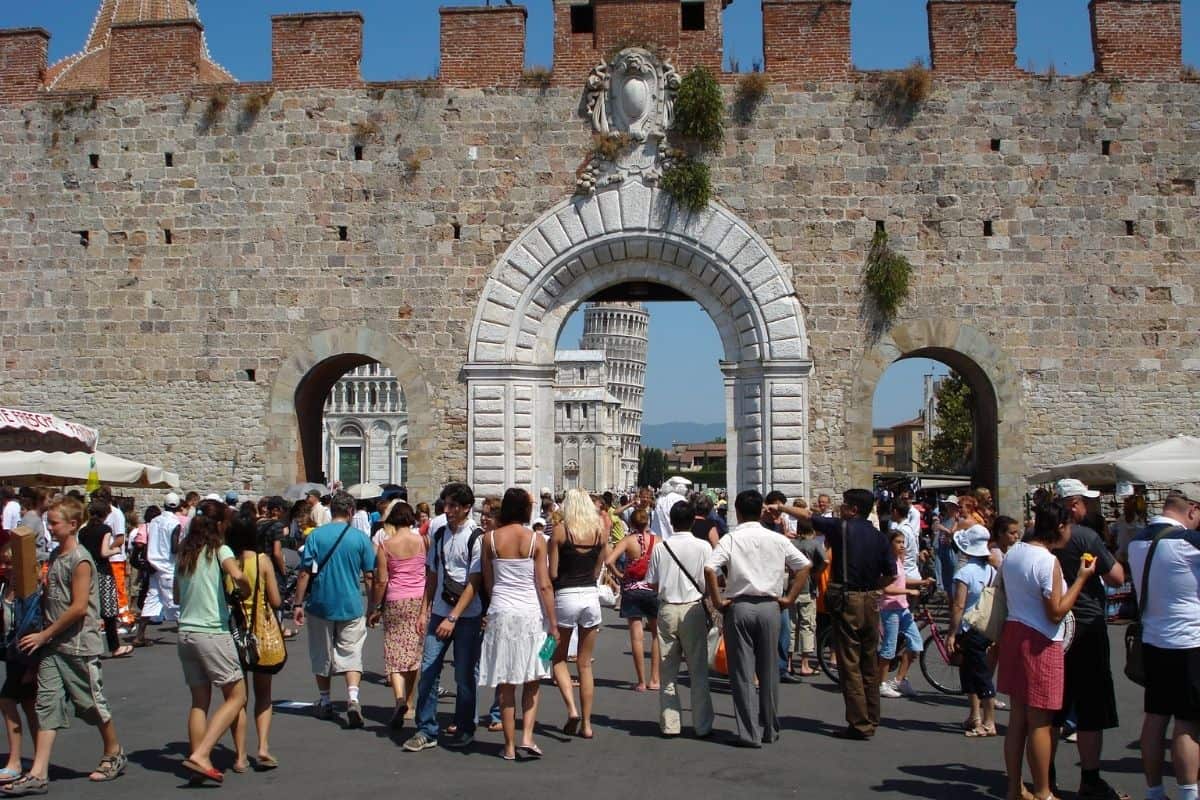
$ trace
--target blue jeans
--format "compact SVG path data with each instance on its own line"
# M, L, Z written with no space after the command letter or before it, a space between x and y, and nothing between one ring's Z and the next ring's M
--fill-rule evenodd
M434 633L444 618L432 614L424 642L417 696L416 723L419 731L436 740L439 732L437 717L437 689L446 652L453 642L453 658L456 686L456 697L454 719L460 733L474 734L476 726L476 696L478 668L482 638L481 629L482 617L464 617L459 619L450 638L446 640L439 640Z
M958 558L957 552L953 544L944 545L939 542L935 549L935 559L934 564L935 578L939 586L951 597L955 594L954 577L957 570Z

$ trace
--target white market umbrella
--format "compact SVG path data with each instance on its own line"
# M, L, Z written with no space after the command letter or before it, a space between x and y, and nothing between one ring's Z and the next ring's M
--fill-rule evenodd
M348 494L357 499L374 499L382 496L384 490L380 485L372 483L359 483L351 486L344 490Z
M1174 484L1200 481L1200 436L1175 435L1166 439L1078 459L1046 469L1030 477L1030 483L1046 483L1063 478L1075 478L1089 485L1114 486L1121 481L1135 484L1168 486Z
M314 490L319 491L322 495L329 494L329 489L322 484L311 482L294 483L287 487L283 492L282 496L285 500L296 501L303 499L309 491Z
M95 452L98 438L98 430L53 415L8 408L0 407L0 451Z
M0 479L10 483L50 486L66 486L81 485L86 482L94 458L96 471L102 484L114 487L157 488L180 488L179 475L155 466L147 465L101 452L83 453L32 451L0 451Z

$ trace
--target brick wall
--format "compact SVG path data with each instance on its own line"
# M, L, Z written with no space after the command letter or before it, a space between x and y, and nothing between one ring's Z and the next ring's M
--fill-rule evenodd
M683 31L680 0L591 0L594 17L594 31L589 33L572 33L571 7L590 5L578 0L554 0L554 83L561 85L579 85L590 71L613 50L623 45L644 44L658 46L682 75L696 66L704 66L719 75L722 69L723 49L721 12L726 0L703 0L704 29Z
M118 24L111 28L108 90L115 94L144 95L175 92L189 88L195 84L198 66L202 58L201 25L193 20Z
M42 87L44 71L47 65L47 56L50 36L46 30L38 28L0 30L0 104L18 103L33 99Z
M932 66L941 78L976 79L1016 78L1019 74L1016 64L1016 0L928 0L929 37Z
M527 11L523 6L504 6L490 7L444 7L440 9L441 31L440 80L447 85L463 87L498 86L512 87L520 83L524 67Z
M363 16L357 12L280 15L272 16L272 82L279 89L316 87L329 88L352 88L362 85L361 71Z
M849 77L851 70L850 45L850 0L762 0L763 22L764 67L773 80L786 83L810 80L837 80Z
M1137 80L1179 80L1182 64L1181 0L1092 0L1089 4L1096 72L1110 77Z

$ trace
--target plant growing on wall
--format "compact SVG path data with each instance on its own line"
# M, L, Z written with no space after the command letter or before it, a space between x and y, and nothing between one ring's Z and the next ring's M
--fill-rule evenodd
M750 122L754 114L765 95L769 84L766 74L756 71L742 75L738 80L735 92L733 108L737 119L743 124Z
M886 325L890 324L909 295L912 272L911 263L902 255L897 253L890 247L886 231L880 230L874 234L863 273L864 288L881 321Z
M711 179L708 165L701 161L681 155L672 160L660 179L660 186L680 204L692 210L697 210L706 206L712 197Z
M905 69L884 73L877 88L874 99L877 106L887 114L902 121L908 121L928 98L932 90L932 72L918 59Z
M724 111L724 98L720 87L712 73L703 67L696 67L681 80L674 108L674 130L685 138L695 141L704 149L713 149L721 143L724 131L723 119Z

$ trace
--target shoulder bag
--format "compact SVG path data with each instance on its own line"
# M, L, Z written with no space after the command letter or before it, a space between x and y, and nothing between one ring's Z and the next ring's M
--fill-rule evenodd
M701 595L700 602L705 614L706 628L711 631L715 624L712 613L708 606L704 591L699 584L683 565L669 546L668 542L664 540L662 545L685 576L694 587Z
M996 573L989 585L983 588L977 604L963 616L963 620L968 626L991 642L998 642L1007 618L1007 601L1000 569Z
M466 588L466 583L455 580L450 576L446 567L446 556L444 550L445 534L448 526L444 526L435 533L435 558L438 562L442 580L442 588L441 597L452 609L456 606ZM468 555L467 576L469 581L470 556L483 533L482 528L474 528L468 541L467 551ZM478 595L485 613L487 609L488 603L481 591Z
M1143 626L1142 621L1149 592L1150 567L1160 540L1177 526L1165 526L1155 535L1149 548L1143 570L1143 578L1137 600L1137 618L1127 626L1124 637L1126 660L1124 671L1127 678L1141 687L1146 685L1143 644Z

